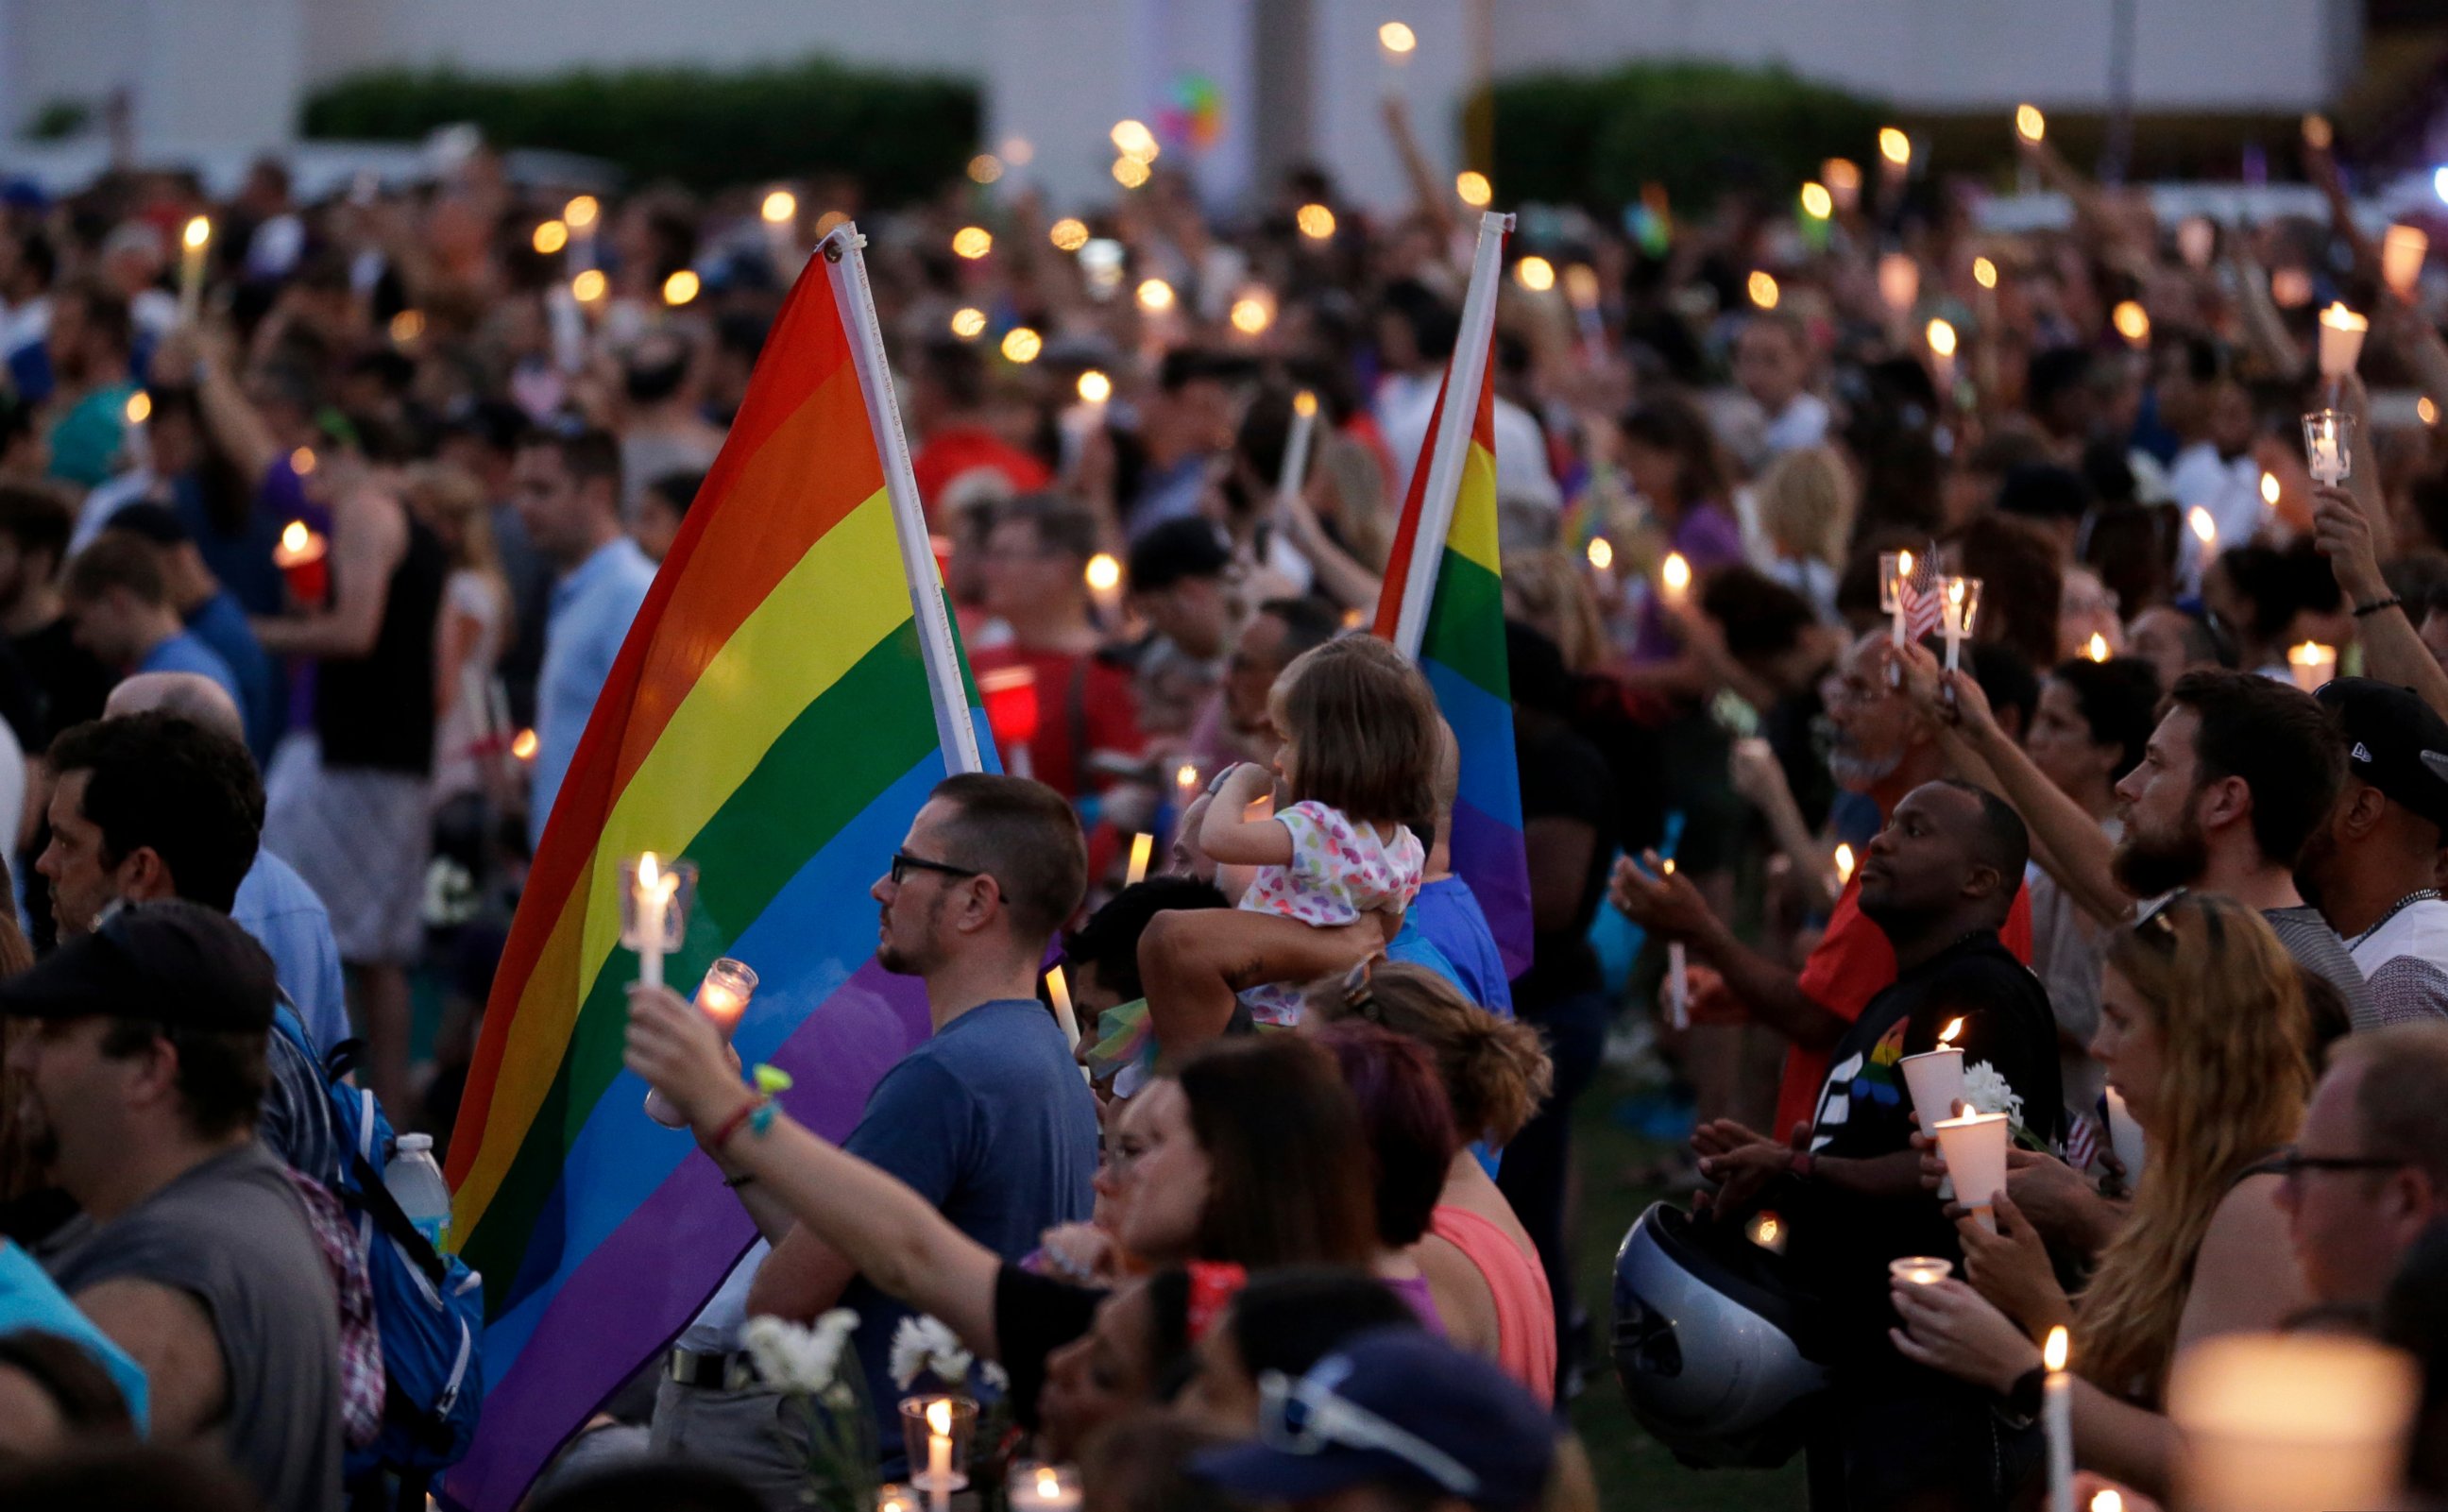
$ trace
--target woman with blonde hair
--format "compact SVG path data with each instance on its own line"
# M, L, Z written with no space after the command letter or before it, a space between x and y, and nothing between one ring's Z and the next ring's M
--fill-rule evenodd
M1603 672L1611 657L1599 609L1579 560L1565 550L1550 548L1506 558L1502 579L1502 593L1506 617L1522 622L1553 641L1562 653L1567 670L1578 677Z
M1834 622L1836 586L1845 566L1857 507L1858 490L1853 476L1834 450L1822 445L1783 453L1761 476L1753 500L1765 557L1757 564L1765 574L1807 598L1824 622Z
M2261 916L2228 897L2181 893L2109 941L2102 988L2102 1024L2093 1049L2146 1139L2149 1152L2130 1220L2103 1252L2090 1283L2071 1304L2057 1286L2037 1234L2002 1193L1996 1203L1999 1235L1962 1220L1969 1281L1898 1287L1893 1297L1906 1327L1894 1340L1907 1357L2032 1405L2041 1358L2037 1340L2060 1324L2072 1328L2075 1446L2081 1464L2155 1496L2166 1497L2177 1438L2160 1405L2171 1363L2185 1348L2216 1334L2274 1330L2306 1303L2280 1203L2286 1146L2298 1131L2310 1084L2307 1011L2299 970Z
M431 798L436 809L462 794L487 792L486 770L501 761L487 740L507 741L510 732L491 729L496 716L490 700L493 676L510 626L510 595L494 543L488 506L479 481L460 469L423 463L407 470L403 492L408 508L441 541L449 561L442 608L436 622L435 687L436 727Z
M1538 1250L1482 1162L1482 1151L1466 1142L1451 1160L1425 1235L1410 1250L1448 1336L1457 1346L1491 1359L1550 1406L1556 1386L1557 1344L1552 1298ZM1463 1139L1500 1151L1536 1113L1552 1084L1552 1068L1535 1029L1473 1005L1446 979L1420 966L1378 960L1311 988L1307 1002L1310 1021L1328 1024L1355 1019L1375 1024L1422 1045L1433 1061Z

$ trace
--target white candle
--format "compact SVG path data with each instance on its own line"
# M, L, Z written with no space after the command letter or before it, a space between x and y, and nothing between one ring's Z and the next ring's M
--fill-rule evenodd
M2314 693L2334 677L2337 663L2337 651L2332 647L2308 641L2290 647L2287 653L2289 668L2295 684L2305 693Z
M662 986L665 939L665 914L678 880L660 866L654 852L643 852L638 862L633 886L638 932L635 947L639 957L639 982L650 986Z
M179 308L182 323L193 323L199 317L206 255L212 234L212 224L206 217L199 215L190 219L183 228Z
M928 1431L928 1458L927 1480L930 1504L939 1512L946 1512L952 1489L953 1476L951 1464L953 1408L949 1399L940 1399L927 1407L926 1416Z
M1952 408L1956 388L1956 356L1959 341L1958 335L1952 324L1942 318L1933 318L1926 324L1925 336L1933 357L1933 377L1941 408Z
M1074 1473L1061 1466L1023 1464L1016 1464L1007 1483L1010 1512L1076 1512L1082 1506L1082 1492Z
M2202 1341L2177 1356L2167 1393L2168 1412L2183 1442L2176 1468L2180 1505L2221 1512L2294 1512L2398 1505L2405 1447L2419 1388L2415 1367L2406 1355L2370 1342L2333 1334L2229 1334Z
M1153 835L1147 833L1138 833L1133 838L1126 876L1126 886L1135 886L1145 879L1153 853Z
M1906 550L1890 553L1880 553L1883 605L1891 615L1891 644L1900 650L1905 643L1907 599L1910 592L1915 565L1913 553Z
M1969 1207L1983 1228L1993 1234L1998 1232L1994 1212L1994 1197L2006 1187L2007 1151L2010 1138L2009 1120L2005 1114L1976 1114L1939 1121L1932 1130L1958 1193L1958 1199Z
M1953 1269L1952 1261L1940 1257L1908 1256L1890 1260L1888 1269L1892 1279L1914 1285L1933 1285L1949 1277Z
M2047 1443L2049 1500L2050 1512L2075 1512L2073 1479L2074 1464L2071 1421L2071 1378L2066 1369L2069 1349L2069 1331L2062 1326L2051 1330L2044 1351L2045 1368L2043 1419Z
M2417 227L2394 223L2385 231L2381 252L2382 278L2386 285L2399 298L2411 300L2415 293L2428 248L2427 234Z
M1276 486L1276 495L1279 507L1288 506L1300 492L1306 479L1319 409L1318 401L1313 392L1303 390L1293 397L1293 415Z
M2355 313L2340 302L2334 302L2320 315L2319 358L2320 370L2324 377L2334 381L2354 371L2368 330L2368 318Z
M1669 942L1667 973L1669 1026L1677 1031L1689 1029L1690 1024L1687 947L1682 940ZM1670 878L1674 872L1676 863L1670 857L1663 861L1662 873Z
M1661 566L1660 579L1663 601L1668 608L1679 613L1687 607L1693 577L1692 569L1687 560L1678 552L1669 552ZM1611 548L1607 558L1612 561Z
M1121 607L1123 569L1119 560L1110 553L1100 552L1091 557L1082 576L1100 618L1111 622Z
M1942 628L1945 640L1945 665L1948 672L1958 671L1960 642L1970 635L1978 612L1980 580L1956 576L1944 579L1941 604Z
M1081 1043L1081 1032L1062 967L1057 966L1047 971L1045 979L1053 1010L1067 1049L1076 1052ZM1080 1068L1084 1081L1090 1077L1089 1067L1083 1065Z
M2325 408L2303 416L2308 469L2315 480L2332 487L2345 479L2351 470L2351 417L2338 410ZM2265 498L2274 503L2268 488L2265 487Z

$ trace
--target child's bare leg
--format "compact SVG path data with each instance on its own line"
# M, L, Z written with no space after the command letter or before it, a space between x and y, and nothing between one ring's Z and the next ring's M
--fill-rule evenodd
M1286 917L1235 909L1161 911L1151 920L1139 941L1138 960L1149 1006L1149 1021L1163 1058L1169 1061L1190 1047L1221 1034L1231 1020L1234 992L1243 987L1269 982L1305 983L1344 970L1382 949L1387 935L1374 917L1350 926L1318 928Z

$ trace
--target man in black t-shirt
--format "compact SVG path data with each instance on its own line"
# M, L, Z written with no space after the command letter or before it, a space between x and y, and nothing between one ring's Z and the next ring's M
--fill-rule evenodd
M1910 1098L1899 1065L1904 1056L1930 1050L1957 1018L1971 1098L1982 1110L2012 1113L2018 1141L2052 1149L2059 1136L2060 1103L2054 1019L2043 986L1998 940L2029 856L2023 823L2002 801L1975 786L1941 780L1912 791L1868 847L1861 873L1861 909L1888 935L1899 963L1898 980L1873 999L1835 1046L1813 1122L1784 1143L1721 1121L1695 1135L1703 1174L1723 1182L1714 1201L1729 1217L1773 1205L1785 1220L1792 1273L1819 1301L1814 1346L1837 1379L1810 1445L1813 1509L2002 1505L2029 1435L2011 1432L1980 1391L1905 1362L1884 1336L1895 1321L1886 1297L1888 1260L1920 1254L1961 1261L1960 1243L1939 1202L1921 1187Z

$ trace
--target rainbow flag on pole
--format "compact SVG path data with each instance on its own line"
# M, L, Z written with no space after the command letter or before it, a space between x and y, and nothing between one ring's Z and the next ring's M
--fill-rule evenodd
M728 438L628 635L551 814L497 974L449 1155L458 1252L485 1276L487 1401L472 1454L444 1477L447 1501L481 1512L507 1509L590 1411L684 1327L754 1239L752 1223L685 1132L661 1129L641 1111L645 1085L623 1069L624 996L636 957L619 946L618 862L645 849L697 862L701 875L684 947L667 961L667 981L686 992L717 956L742 959L761 981L734 1041L746 1063L770 1062L792 1073L791 1112L835 1139L854 1125L872 1082L928 1031L923 991L874 966L875 909L866 894L931 787L948 772L981 770L991 756L920 514L854 228L829 236L787 299Z
M1461 747L1460 786L1450 841L1454 871L1468 883L1485 913L1509 973L1518 976L1531 962L1533 928L1507 670L1497 507L1493 382L1496 301L1510 215L1485 213L1482 224L1460 335L1412 479L1379 600L1375 632L1418 660ZM1447 402L1460 392L1476 395L1471 425L1455 424Z

